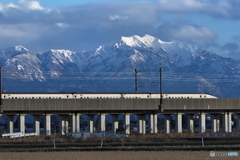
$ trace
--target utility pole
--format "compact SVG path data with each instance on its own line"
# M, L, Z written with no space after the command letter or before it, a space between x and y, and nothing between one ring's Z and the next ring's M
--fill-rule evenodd
M2 91L3 93L2 88L2 66L0 66L0 113L2 113Z
M138 91L138 75L137 77L138 72L136 68L135 69L135 93L139 92Z
M159 71L160 73L160 100L159 109L162 113L163 111L163 101L162 88L162 69L161 67Z

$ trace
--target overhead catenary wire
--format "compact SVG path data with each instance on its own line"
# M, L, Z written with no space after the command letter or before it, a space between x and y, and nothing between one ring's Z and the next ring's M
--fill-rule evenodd
M107 81L111 82L112 86L107 86L109 88L127 88L130 86L125 86L123 85L119 87L113 86L119 84L114 82L119 80L122 81L127 80L125 81L130 81L135 79L133 75L133 71L113 72L81 72L83 71L75 72L58 72L62 74L57 74L56 72L48 71L44 71L38 72L35 70L25 70L21 72L24 73L24 77L22 74L12 70L3 69L2 75L3 79L10 79L14 80L17 79L24 80L28 80L28 78L38 79L42 81L53 80L57 79L73 81ZM165 81L179 82L180 84L174 87L181 88L193 88L195 87L185 85L181 85L181 83L189 82L193 83L202 80L202 82L210 82L214 84L225 83L239 83L240 73L236 74L225 74L219 73L209 74L197 73L199 74L193 73L175 73L163 72L162 80ZM160 80L159 79L157 71L151 71L153 72L146 71L142 71L138 74L139 88L147 88L145 87L153 88L159 85L152 85ZM235 86L216 86L205 86L207 87L218 88L216 87L227 88L231 88ZM102 87L91 86L89 87L96 88L105 88L106 86ZM168 88L172 88L169 85Z
M90 77L92 76L86 77L81 77L61 76L58 76L54 77L33 77L33 79L38 80L44 81L49 80L59 79L70 80L90 80L88 81L95 80L134 80L134 78L130 77L106 77L108 76L100 77ZM194 81L198 81L201 79L203 80L201 81L215 82L219 83L224 82L234 82L239 83L239 80L234 78L225 78L221 79L217 78L204 78L206 77L199 78L193 77L195 78L189 77L191 78L185 78L173 77L175 78L167 77L163 77L163 81L169 81L167 80L182 82ZM18 76L7 76L7 77L3 75L3 79L26 79L26 80L31 77L24 76L26 77ZM139 81L144 80L150 80L155 81L160 80L156 78L146 77L139 77Z

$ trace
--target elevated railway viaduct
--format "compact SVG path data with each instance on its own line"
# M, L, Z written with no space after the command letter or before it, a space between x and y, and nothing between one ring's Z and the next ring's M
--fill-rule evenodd
M14 133L14 116L19 115L19 128L20 132L25 133L25 115L33 115L35 132L40 132L40 121L39 116L44 114L44 128L46 136L51 134L51 115L56 114L61 117L60 124L60 134L64 134L67 132L80 132L80 115L84 114L88 116L88 132L94 132L94 115L99 115L100 124L100 131L103 132L106 130L105 117L108 114L112 115L112 132L115 133L119 123L118 115L123 114L124 127L127 134L131 134L130 125L130 114L137 114L138 133L145 134L147 128L150 133L158 133L158 115L160 114L164 115L164 133L170 133L171 125L170 121L172 117L169 115L175 114L175 132L183 133L183 120L182 115L187 114L187 128L189 132L194 132L194 121L193 114L199 114L199 132L206 132L206 114L211 114L211 131L216 132L220 131L220 118L221 116L222 130L226 132L232 132L232 114L237 115L240 111L240 99L238 98L233 99L223 98L205 98L193 99L183 98L185 99L177 98L163 99L161 110L159 107L160 102L159 99L145 98L137 99L139 98L115 98L103 98L81 99L27 99L2 99L1 114L8 116L8 133ZM240 116L237 116L237 123L235 126L235 130L240 130ZM69 123L67 117L71 117Z

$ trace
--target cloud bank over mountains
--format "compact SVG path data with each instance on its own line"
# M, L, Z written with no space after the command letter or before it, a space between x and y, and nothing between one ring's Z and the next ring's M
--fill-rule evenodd
M233 49L235 54L240 53L239 48L240 43L237 39L240 35L235 29L234 25L231 30L227 23L226 28L222 26L216 27L216 24L221 24L226 21L237 22L240 18L240 1L234 0L221 0L217 1L213 0L181 0L183 1L174 0L142 1L116 2L88 3L79 5L50 8L42 5L39 1L20 0L16 3L0 3L0 43L0 48L2 49L7 47L21 44L31 49L41 52L53 48L57 49L62 48L69 49L77 51L82 50L89 50L113 41L122 36L141 35L149 34L166 41L181 41L199 44L206 46L216 46L220 53L228 56L232 54ZM234 48L223 47L229 43L234 44ZM229 39L222 33L228 32ZM222 41L220 45L218 41Z

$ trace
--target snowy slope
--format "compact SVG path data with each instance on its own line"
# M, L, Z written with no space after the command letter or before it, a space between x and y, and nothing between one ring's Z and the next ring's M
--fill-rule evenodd
M41 54L29 50L21 46L13 47L0 51L0 61L3 65L3 74L4 82L3 87L10 92L20 92L24 91L33 92L134 92L134 71L136 67L139 72L138 75L138 86L140 92L159 92L159 68L161 67L163 71L163 92L174 93L210 93L216 96L225 97L239 97L238 88L240 84L238 81L240 70L240 61L235 59L227 58L222 57L210 51L199 48L193 45L179 42L164 42L157 38L147 35L141 37L136 35L129 37L123 37L119 40L106 46L100 46L94 50L82 52L74 52L67 50L50 50Z

